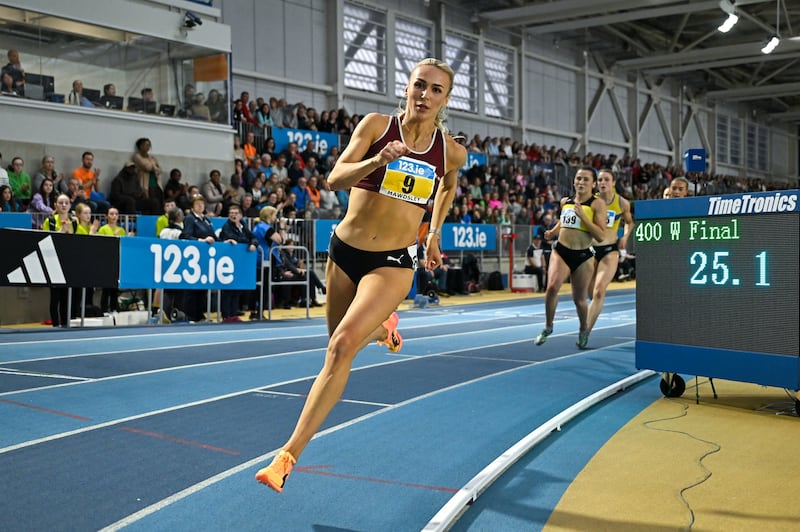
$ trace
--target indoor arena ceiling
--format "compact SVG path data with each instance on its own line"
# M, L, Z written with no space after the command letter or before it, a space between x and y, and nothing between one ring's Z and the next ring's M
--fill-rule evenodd
M771 120L800 123L800 0L478 0L458 2L459 9L468 9L474 23L548 40L557 46L586 51L593 55L602 71L612 71L617 75L638 70L649 83L657 84L665 77L681 80L691 97L706 97L721 102L746 102L760 115L768 115ZM726 34L718 30L731 11L738 17L738 23ZM780 44L769 55L760 51L774 34L780 37Z

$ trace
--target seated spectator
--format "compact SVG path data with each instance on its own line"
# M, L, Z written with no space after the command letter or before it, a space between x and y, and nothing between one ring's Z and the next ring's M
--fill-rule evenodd
M170 171L168 182L164 186L164 202L172 201L173 203L177 202L178 198L187 191L188 184L180 182L182 175L180 169L175 168Z
M235 175L231 179L230 186L224 191L223 199L222 216L228 216L228 210L231 206L235 205L241 208L243 197L244 199L245 191L240 185L239 177Z
M259 108L256 113L256 119L258 123L261 127L266 128L274 126L274 124L270 112L270 108L269 104L265 102Z
M335 192L331 190L330 186L326 179L321 179L320 199L319 208L317 211L319 218L329 218L338 219L341 215L341 211L338 198Z
M72 211L74 211L78 204L86 204L91 206L90 201L85 197L84 189L80 187L80 181L74 177L69 179L67 196L70 198Z
M161 212L161 207L158 200L147 197L142 190L139 176L133 162L127 161L123 167L111 183L110 201L121 213L128 214L134 214L138 212L144 214L157 215Z
M205 97L203 93L195 94L191 109L192 119L196 120L205 121L211 121L210 109L205 102Z
M141 96L143 103L143 111L146 113L156 113L156 102L154 97L154 93L152 88L146 87L141 90Z
M220 92L216 88L209 91L206 103L208 107L210 115L210 120L213 122L226 124L229 123L225 100Z
M216 216L220 215L222 211L222 204L224 197L224 191L220 182L221 174L219 170L213 169L209 175L209 180L203 184L201 192L205 199L205 212L207 215Z
M54 212L57 195L54 189L54 185L52 180L45 178L40 185L39 190L34 195L27 211L32 214L32 224L34 229L40 229L45 218Z
M3 168L2 163L2 153L0 153L0 185L9 185L10 183L9 184L8 174L5 168Z
M320 207L320 200L321 192L318 186L318 176L312 176L307 179L306 189L308 193L309 202L317 209Z
M232 244L243 244L248 245L249 252L255 252L258 245L258 241L247 227L242 224L242 213L239 205L231 204L228 210L228 219L221 229L219 240ZM223 321L228 322L237 321L241 321L238 315L240 300L242 294L242 290L223 290L221 298L221 309Z
M87 107L94 108L94 104L87 98L83 95L83 82L80 80L74 80L72 84L72 90L68 96L67 103L71 105L78 105L83 107Z
M0 212L23 212L24 210L23 206L17 199L13 197L12 188L8 185L0 185Z
M212 245L216 240L215 232L210 220L206 215L205 198L201 195L197 195L192 198L191 211L185 216L183 228L180 238L184 240L192 240L205 242ZM206 292L201 290L187 290L184 295L184 311L188 319L193 322L205 322L206 298Z
M32 196L32 185L30 176L24 171L24 160L20 157L14 157L10 165L7 170L9 184L14 197L26 208Z
M244 161L241 159L234 159L234 170L231 175L231 179L236 174L239 178L241 184L248 190L246 181L245 176Z
M298 217L302 217L305 210L308 204L311 203L311 199L306 180L304 177L300 177L297 181L297 185L291 188L291 193L295 196L294 208L297 212Z
M246 135L246 139L245 143L243 147L245 159L250 165L250 161L255 157L258 157L257 149L255 145L255 136L253 132L249 131Z
M82 154L82 166L75 169L72 173L72 178L78 180L82 191L81 198L96 211L100 213L105 213L110 205L108 201L96 194L93 197L93 192L99 192L99 177L102 169L93 167L94 157L92 152L87 151ZM69 191L74 202L76 200L74 193Z
M54 190L58 193L68 193L68 185L67 180L64 179L64 174L55 170L55 161L53 156L49 155L45 155L42 159L40 168L32 180L32 190L36 191L39 190L41 184L45 179L49 179L53 182Z
M0 93L7 96L21 96L23 95L18 91L22 89L16 87L13 79L11 75L7 72L3 71L0 77Z
M120 108L118 103L118 99L116 95L116 86L112 83L108 83L103 86L103 94L99 99L98 103L101 107L110 108Z
M315 307L322 306L316 299L318 290L321 294L326 294L326 287L322 284L317 275L313 270L309 270L299 257L294 249L279 248L280 262L278 268L278 273L281 280L285 280L300 281L305 280L310 283L309 292L311 299L310 306ZM296 306L306 306L305 297L304 298L305 291L303 291ZM296 246L297 244L293 239L286 239L284 246ZM295 301L288 299L288 290L283 294L285 295L284 302L288 300L291 305ZM291 285L281 288L290 289Z
M238 160L244 161L245 157L244 150L241 144L241 140L238 134L235 134L233 142L234 144L233 157L235 161Z
M152 145L150 139L146 138L140 138L135 142L136 151L132 157L140 182L141 189L146 197L156 200L159 205L163 202L163 192L160 182L160 177L162 170L157 159L150 152Z
M2 74L7 74L11 80L10 90L17 95L24 96L25 75L25 71L21 64L18 50L11 48L7 54L9 62L2 69ZM3 83L3 90L5 93L6 87L5 80Z
M524 274L536 275L537 279L538 292L544 292L546 287L545 278L545 271L544 250L542 247L542 235L537 231L533 236L531 244L527 250L526 255L526 265L524 269Z
M253 219L258 217L259 213L259 208L254 202L253 196L250 194L245 194L243 198L242 203L241 209L243 218L249 219Z

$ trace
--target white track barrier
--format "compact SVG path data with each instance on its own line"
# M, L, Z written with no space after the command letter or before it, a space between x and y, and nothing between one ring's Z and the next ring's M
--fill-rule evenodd
M552 418L537 428L498 457L474 477L451 498L434 516L423 529L423 532L442 532L448 530L464 513L468 508L491 484L535 446L555 430L560 430L562 425L607 398L629 387L656 374L653 370L644 370L619 381L588 396Z

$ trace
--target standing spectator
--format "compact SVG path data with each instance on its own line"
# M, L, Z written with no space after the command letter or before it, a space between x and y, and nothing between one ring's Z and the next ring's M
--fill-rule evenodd
M41 229L48 231L66 233L72 233L76 230L77 223L71 219L70 215L71 203L70 199L66 194L62 194L57 197L55 212L46 218ZM52 326L55 327L67 327L69 323L68 300L68 288L59 286L51 286L50 291L50 303L49 308Z
M234 143L233 150L233 160L239 160L244 161L246 157L243 148L241 144L241 140L238 134L235 134L233 142Z
M277 209L272 206L264 206L259 213L259 221L254 228L253 233L260 249L257 259L258 270L257 279L260 279L262 272L266 275L270 273L268 269L266 273L262 270L267 267L261 265L265 261L279 260L279 255L276 247L283 243L283 237L278 229L277 222ZM250 319L260 319L263 310L254 304L251 308L257 308L257 312L255 316L251 314ZM267 284L266 280L262 284L261 289L262 291L266 289ZM271 297L271 294L264 294L264 297Z
M249 123L253 124L257 124L255 117L251 113L249 108L250 106L250 97L249 92L243 91L240 95L241 105L241 115L243 120Z
M183 228L180 238L184 240L193 240L206 242L210 245L216 241L215 233L212 225L205 213L205 198L201 195L196 195L192 198L191 211L185 216ZM184 296L185 312L188 319L194 322L205 322L206 292L201 290L187 290Z
M146 197L142 190L138 174L135 166L133 162L127 161L116 177L112 180L111 184L110 201L121 213L128 214L134 214L139 211L143 214L157 215L161 212L161 207L158 200Z
M207 215L216 216L220 215L222 211L222 204L224 197L224 191L220 181L221 175L219 170L213 169L209 175L209 181L203 184L202 189L202 194L205 198L205 212Z
M162 170L157 159L150 152L152 145L150 139L146 138L139 138L136 142L135 146L137 151L133 154L132 160L136 168L139 178L141 187L143 192L146 197L156 200L160 205L163 201L163 191L160 184L160 177Z
M118 225L119 217L119 212L115 207L110 207L106 215L106 224L101 226L97 232L98 235L119 237L126 236L126 232L123 227ZM103 313L111 311L115 312L120 310L118 302L119 294L119 289L112 287L102 287L100 306Z
M12 48L8 51L7 55L9 62L2 69L2 74L7 74L11 78L13 90L20 96L24 96L25 72L21 64L18 50Z
M166 199L164 203L164 214L158 217L156 221L156 225L155 236L159 237L163 229L167 228L169 224L169 213L172 209L176 207L175 201Z
M53 183L55 192L64 193L68 192L68 186L67 182L64 178L64 173L55 171L55 161L53 155L46 155L42 158L40 170L35 175L32 180L32 190L38 190L42 182L46 179L50 179Z
M14 197L21 202L25 208L28 204L32 196L32 185L30 176L24 170L24 160L20 157L14 157L8 169L8 181Z
M168 222L166 227L157 234L158 238L175 240L179 239L182 233L184 216L183 210L174 206L165 212ZM164 316L171 320L178 315L174 311L183 306L183 299L184 291L179 289L164 289L162 294L161 307Z
M244 244L248 245L248 251L254 252L258 246L258 242L252 233L246 226L242 224L242 214L240 206L235 204L231 204L228 210L228 219L221 229L220 236L221 241L233 244ZM221 297L222 316L224 322L241 321L238 316L239 304L242 291L238 290L223 290Z

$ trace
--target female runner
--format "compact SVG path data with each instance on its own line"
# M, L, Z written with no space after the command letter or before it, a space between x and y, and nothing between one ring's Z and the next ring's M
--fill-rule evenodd
M605 237L602 241L594 244L596 268L593 285L591 289L591 301L588 311L588 318L587 338L593 328L602 309L607 288L610 282L615 276L618 269L621 250L625 250L628 238L634 228L634 222L631 212L629 201L618 194L615 189L615 177L611 169L600 169L597 180L598 192L597 196L607 204L607 219ZM618 231L621 219L624 223L623 235L618 238Z
M340 397L348 380L352 362L360 349L376 339L395 353L401 349L402 339L397 331L398 317L394 311L408 294L416 268L416 237L429 198L434 198L430 229L426 239L425 268L432 271L441 264L440 238L442 224L454 197L459 169L466 163L466 149L447 135L443 122L454 79L453 70L443 62L429 57L415 66L405 90L405 106L394 116L373 113L366 116L357 126L346 149L339 158L328 179L332 190L352 188L346 216L337 226L331 239L326 270L328 295L326 309L329 339L323 368L313 384L293 433L271 464L256 473L257 480L280 492L297 459Z
M588 341L588 324L587 320L588 308L586 296L594 271L593 251L591 247L592 240L601 241L605 240L606 214L606 203L592 194L596 179L594 168L584 167L578 170L574 178L575 196L561 199L561 213L558 227L544 232L545 239L551 239L555 230L559 232L558 241L553 250L548 270L548 285L546 291L546 322L545 327L535 340L535 345L542 345L553 331L553 323L561 285L570 275L573 299L580 323L578 339L576 345L580 348L585 348Z

